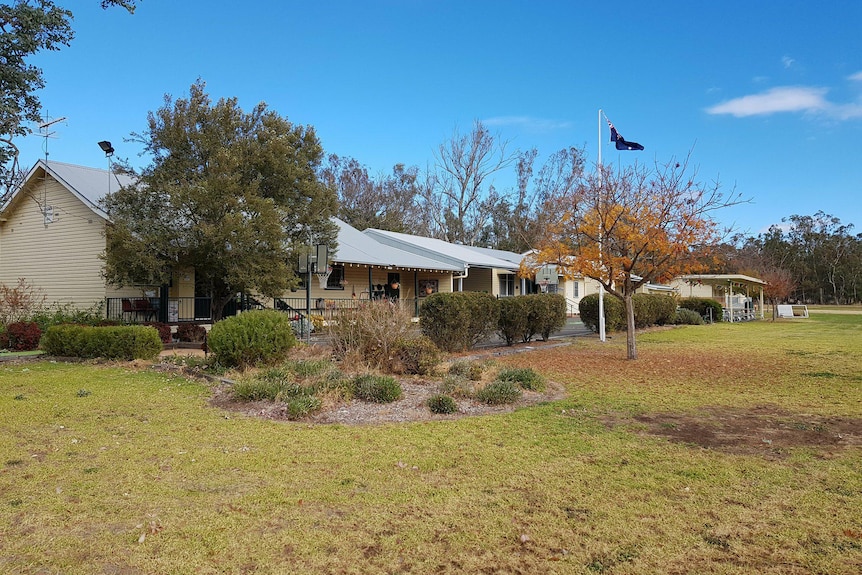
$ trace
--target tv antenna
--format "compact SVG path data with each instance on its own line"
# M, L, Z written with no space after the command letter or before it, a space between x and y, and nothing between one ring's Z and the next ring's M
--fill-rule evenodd
M48 161L48 139L52 137L57 133L51 130L51 126L58 123L67 121L67 117L61 117L50 121L46 115L46 120L38 126L40 133L44 139L43 148L46 165Z

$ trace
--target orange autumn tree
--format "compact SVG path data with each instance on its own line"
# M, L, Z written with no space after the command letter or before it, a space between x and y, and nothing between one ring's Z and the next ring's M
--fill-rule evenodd
M615 172L606 165L585 176L580 184L566 194L549 200L549 213L554 214L534 255L522 265L522 274L530 274L543 265L554 264L567 279L582 276L599 281L607 292L623 301L626 313L628 359L637 359L633 296L640 287L649 282L665 282L676 276L701 271L705 265L704 257L725 233L713 217L715 211L741 202L737 194L724 195L718 183L706 187L688 175L687 161L657 165L652 171L637 165Z

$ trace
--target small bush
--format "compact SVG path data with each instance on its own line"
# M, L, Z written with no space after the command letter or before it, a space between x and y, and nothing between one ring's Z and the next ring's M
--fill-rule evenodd
M288 419L293 420L297 420L317 411L321 408L322 404L320 399L312 395L303 395L292 398L286 402L287 414Z
M680 308L675 312L674 324L679 325L703 325L704 321L700 314L693 310L684 308Z
M394 358L396 350L400 343L411 337L413 329L411 318L407 311L386 301L371 301L356 309L340 310L337 323L332 323L328 328L330 342L337 357L343 358L354 355L361 361L373 368L387 369Z
M37 311L30 316L31 321L36 322L44 333L52 325L73 324L92 326L121 325L121 322L114 322L110 323L104 318L103 303L98 303L89 308L83 309L78 308L70 304L62 304L56 303L51 307Z
M163 344L172 343L173 339L171 328L169 324L161 322L146 322L141 325L149 326L156 329L159 335L160 339Z
M296 341L290 326L290 320L287 314L273 310L251 310L215 323L210 331L207 341L209 351L213 354L218 362L225 366L245 368L249 366L271 364L284 360Z
M356 376L353 380L353 388L354 396L364 401L379 403L389 403L399 399L402 395L402 389L399 383L391 376L380 376L369 374Z
M283 367L293 373L302 378L307 378L317 376L323 374L333 368L333 364L329 360L323 359L300 359L286 362Z
M47 297L41 288L31 285L23 278L19 278L15 286L0 285L0 325L7 325L12 323L21 322L31 318L43 308Z
M154 359L162 349L162 343L155 328L144 326L131 326L97 327L73 325L50 326L43 336L40 345L49 355L68 357L117 359L125 360L140 359Z
M560 331L566 324L567 313L565 296L558 294L532 294L524 296L517 296L525 298L528 315L528 327L527 332L529 339L535 334L539 334L543 341L547 341L552 333Z
M604 299L605 327L608 332L624 330L626 326L625 311L624 306L622 301L614 296L605 294ZM599 294L590 294L580 299L579 306L579 312L581 320L585 326L598 333L598 302Z
M457 376L460 376L473 381L477 381L481 380L484 370L484 366L481 364L476 362L464 360L460 360L451 364L448 370L449 374Z
M722 321L723 317L723 309L721 303L709 298L684 298L679 301L679 307L692 310L698 313L701 317L705 318L710 315L709 310L712 310L712 317L713 321L718 322Z
M460 398L472 398L475 394L475 383L463 376L454 374L450 374L445 376L438 386L438 391L442 394L449 395Z
M676 301L672 296L656 294L634 294L632 299L635 317L635 328L641 328L654 325L661 325L672 323L675 317ZM626 327L626 316L624 304L619 298L605 294L604 305L607 331L624 331ZM579 304L579 310L582 322L594 331L598 331L598 294L592 294L582 298Z
M531 368L505 368L497 375L497 380L502 381L511 382L519 385L522 389L541 392L545 390L546 386L545 379Z
M427 404L431 412L437 414L449 414L457 412L457 405L454 399L446 395L438 394L431 397L427 400Z
M655 325L663 325L673 323L677 306L676 299L672 296L656 294L633 294L633 302L636 328L642 328Z
M516 341L524 339L529 332L529 314L526 296L518 296L514 297L500 298L500 313L498 325L498 333L503 340L510 346Z
M0 334L0 348L8 349L12 351L30 351L38 348L42 333L38 325L33 322L16 322L8 325L4 333Z
M432 373L441 361L441 353L438 347L428 338L423 335L415 338L403 339L396 343L391 366L394 371L408 374L425 375Z
M476 399L486 404L493 405L509 404L515 402L521 397L522 393L516 384L510 381L494 381L477 392Z
M203 342L206 336L206 329L200 325L188 323L182 323L177 326L176 335L179 342L189 342L196 343Z

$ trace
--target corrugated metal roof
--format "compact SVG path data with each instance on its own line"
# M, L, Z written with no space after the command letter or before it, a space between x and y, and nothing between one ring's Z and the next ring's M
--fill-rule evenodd
M99 205L99 201L106 196L109 191L117 191L120 187L134 184L134 179L126 175L111 174L109 180L109 172L106 170L52 161L39 160L28 173L22 186L15 190L4 205L3 210L13 200L39 169L44 169L46 173L50 175L64 186L96 214L104 219L108 219L108 215Z
M339 226L338 237L338 247L332 258L334 262L396 267L442 271L460 272L464 268L438 260L426 257L378 242L372 237L354 228L345 222L337 218L331 220Z
M516 266L520 266L521 263L525 256L522 254L503 250L473 246L464 246L464 247L495 258L510 262Z
M422 256L443 261L455 266L459 266L463 269L470 267L495 268L500 269L515 270L518 266L512 262L501 259L488 254L484 250L471 249L466 246L451 243L438 239L375 229L368 229L363 232L379 242L394 247Z

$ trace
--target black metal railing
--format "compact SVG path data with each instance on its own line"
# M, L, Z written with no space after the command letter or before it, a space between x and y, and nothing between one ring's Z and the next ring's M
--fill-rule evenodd
M423 298L409 298L376 300L345 298L313 298L310 303L311 307L310 314L322 316L326 320L336 319L342 311L357 309L376 301L388 301L394 305L398 305L416 317ZM274 303L274 309L294 314L298 319L306 316L307 299L300 297L298 298L275 298Z
M106 298L106 317L110 320L137 323L156 321L160 321L169 323L208 322L212 321L211 307L212 299L208 297L172 297L167 299L167 308L162 310L162 299L155 297L134 297L132 298Z

